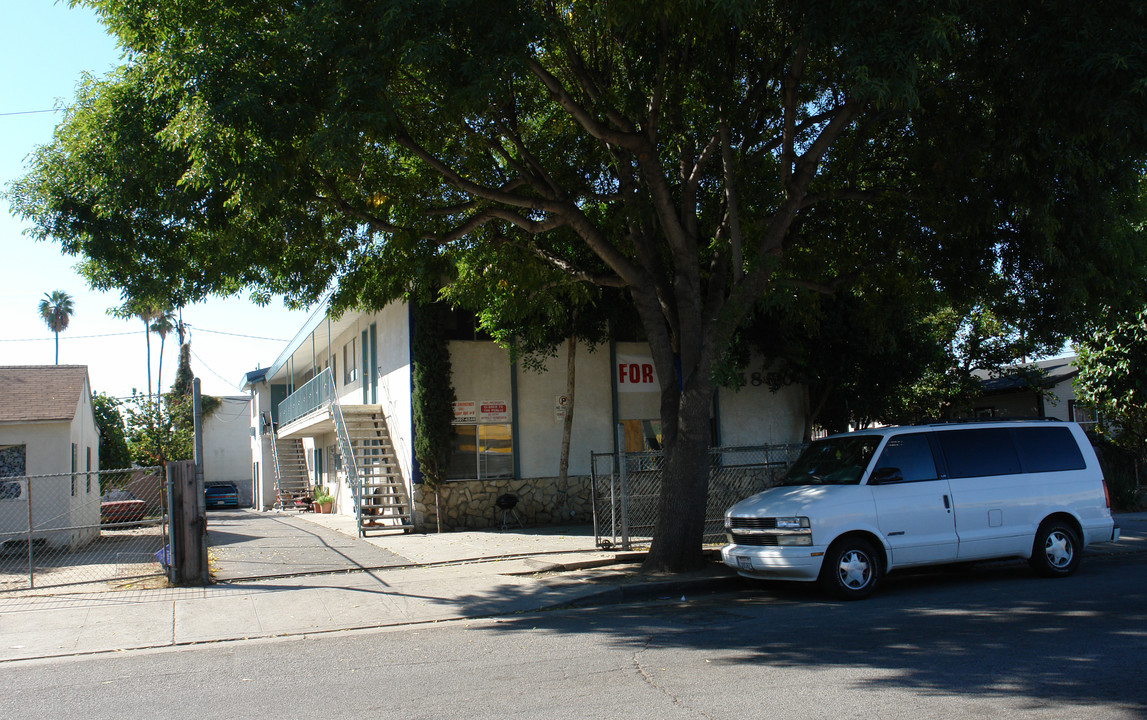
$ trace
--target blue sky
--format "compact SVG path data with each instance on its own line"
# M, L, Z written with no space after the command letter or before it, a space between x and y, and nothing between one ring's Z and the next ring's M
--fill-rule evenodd
M147 383L146 347L142 322L111 319L106 310L121 303L117 293L94 293L73 269L75 258L62 256L56 244L35 242L21 234L25 224L11 215L6 202L0 201L0 240L4 261L0 263L0 365L51 364L54 360L54 337L38 316L37 305L46 292L61 289L74 296L76 309L69 328L60 337L60 364L87 364L93 389L121 397L130 395L134 387L144 393ZM120 50L90 9L44 0L4 0L0 5L0 78L0 187L23 175L25 158L39 145L48 143L61 114L47 111L69 104L84 72L101 77L120 63ZM192 367L207 394L236 395L242 373L271 363L303 323L307 313L287 311L279 300L261 309L241 297L213 301L183 309L183 319L192 329ZM170 341L163 358L162 384L169 387L177 364L176 341ZM158 339L153 337L152 373L158 372Z

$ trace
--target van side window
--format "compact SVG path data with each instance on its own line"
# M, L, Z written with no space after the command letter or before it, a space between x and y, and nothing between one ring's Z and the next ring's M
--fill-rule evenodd
M1084 469L1086 464L1073 435L1066 426L1015 428L1015 440L1026 472L1052 472Z
M884 467L897 468L901 471L904 482L916 482L938 480L938 472L926 433L912 433L910 434L896 435L889 438L876 464L874 471Z
M1021 465L1008 428L978 428L965 430L942 431L935 433L944 452L951 478L962 478L1017 474L1021 472Z

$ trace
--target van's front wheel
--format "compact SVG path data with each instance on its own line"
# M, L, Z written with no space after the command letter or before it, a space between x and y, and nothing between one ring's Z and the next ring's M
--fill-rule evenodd
M1061 521L1050 520L1044 522L1037 531L1029 564L1037 574L1046 577L1065 577L1074 573L1080 563L1081 545L1077 532L1069 525Z
M847 600L858 600L868 597L874 591L882 576L882 562L877 550L871 542L861 537L846 537L835 542L829 549L825 556L818 580L824 590L839 598Z

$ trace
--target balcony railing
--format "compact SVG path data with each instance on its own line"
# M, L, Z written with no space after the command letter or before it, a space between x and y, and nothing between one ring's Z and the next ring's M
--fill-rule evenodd
M278 421L281 427L316 410L329 404L336 399L336 389L333 375L328 367L302 386L279 404L278 411Z

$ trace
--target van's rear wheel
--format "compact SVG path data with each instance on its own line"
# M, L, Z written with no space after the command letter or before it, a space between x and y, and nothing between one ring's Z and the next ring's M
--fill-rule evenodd
M1037 531L1029 564L1037 574L1046 577L1065 577L1073 574L1079 565L1082 546L1077 533L1070 525L1061 521L1051 520L1044 522Z
M871 542L861 537L847 537L835 542L827 551L818 580L824 590L840 599L857 600L865 598L873 593L883 574L881 556Z

